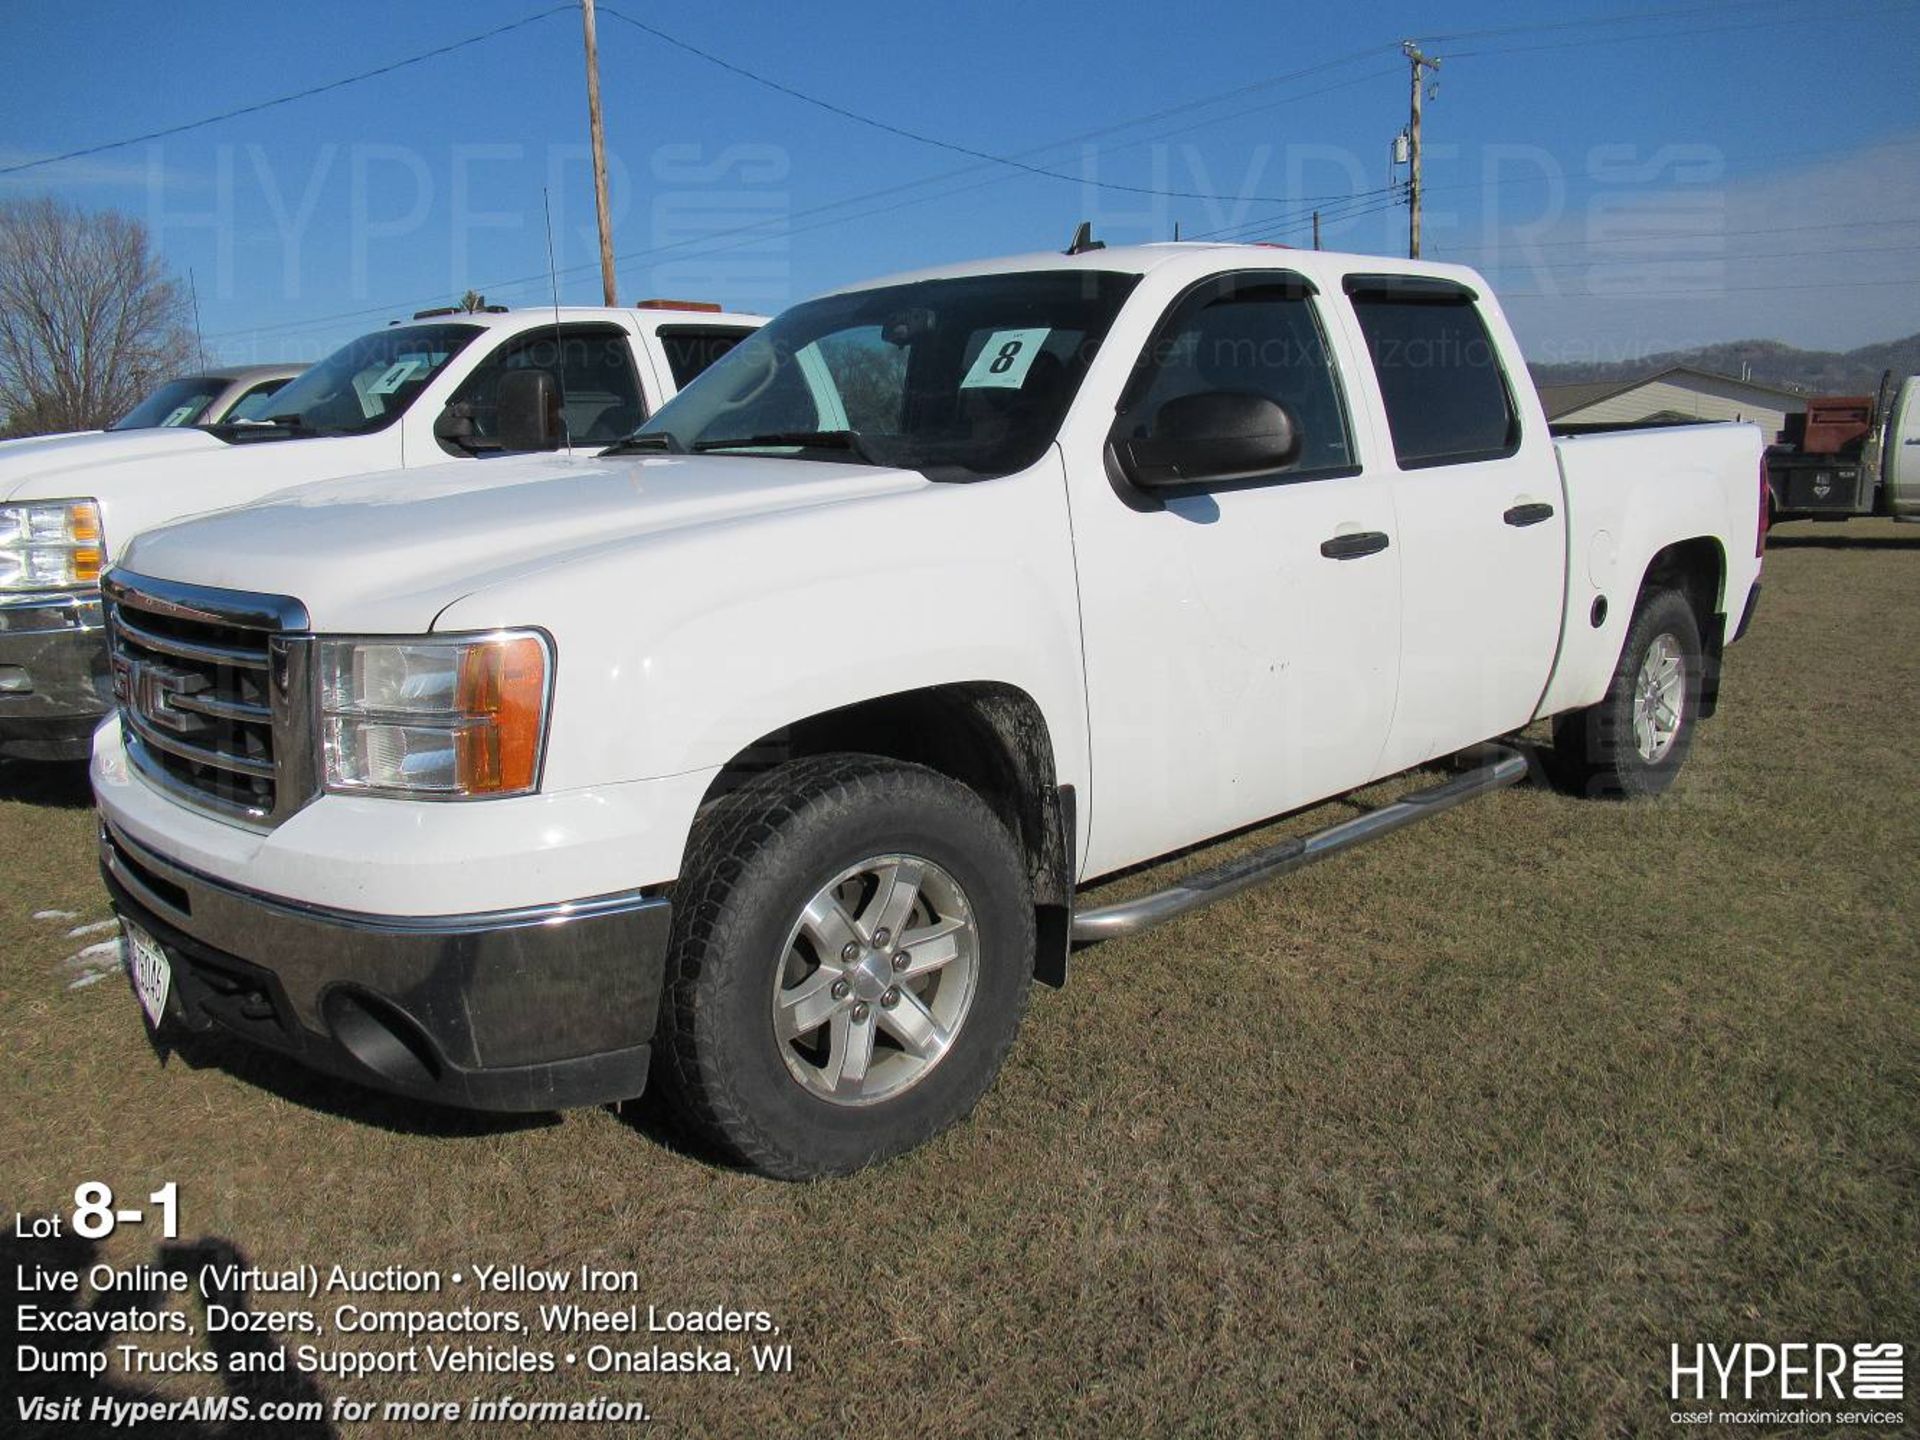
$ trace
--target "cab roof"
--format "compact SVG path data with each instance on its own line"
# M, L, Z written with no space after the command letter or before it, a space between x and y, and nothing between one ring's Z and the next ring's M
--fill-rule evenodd
M748 313L639 306L622 307L529 305L521 308L500 308L474 312L420 313L410 318L390 320L388 328L448 325L463 325L480 329L516 331L556 323L579 323L623 317L662 325L746 325L756 327L765 324L768 317Z
M1245 267L1287 269L1335 290L1340 276L1356 273L1434 277L1484 290L1486 282L1469 267L1380 255L1300 249L1281 246L1187 241L1104 247L1072 253L1045 251L972 261L898 273L840 288L842 293L920 281L1051 270L1131 273L1144 275L1169 264L1197 273Z

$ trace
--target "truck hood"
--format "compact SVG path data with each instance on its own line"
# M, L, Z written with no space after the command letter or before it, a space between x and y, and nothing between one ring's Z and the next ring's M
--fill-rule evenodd
M123 568L138 575L294 597L306 606L316 630L423 631L446 605L495 583L592 552L681 529L928 487L919 473L860 465L763 457L705 456L527 457L385 472L298 486L257 502L172 524L139 536L124 555Z
M21 439L0 444L0 500L68 498L95 494L89 486L92 472L104 467L227 449L217 438L194 428L157 428L114 432L93 432Z

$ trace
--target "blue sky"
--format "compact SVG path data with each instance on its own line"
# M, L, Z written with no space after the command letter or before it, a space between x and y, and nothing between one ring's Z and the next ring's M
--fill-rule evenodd
M1062 245L1083 217L1114 242L1226 233L1308 244L1306 212L1321 198L1329 247L1404 254L1406 213L1385 194L1390 143L1406 120L1408 79L1396 42L1415 36L1444 61L1427 115L1427 255L1487 266L1533 359L1613 358L1749 335L1841 348L1920 331L1920 0L1640 0L1632 5L1109 3L797 6L601 0L602 82L614 177L620 296L686 295L769 311L833 285L922 264ZM172 266L192 274L210 350L229 359L310 358L387 319L477 288L511 305L549 298L542 189L550 196L563 300L598 302L579 16L569 9L453 54L311 98L155 141L0 177L0 198L45 193L143 215ZM15 0L0 13L0 167L184 123L364 71L541 11L541 2L97 5ZM609 5L739 66L888 124L1058 173L1061 179L970 159L803 104L622 23Z

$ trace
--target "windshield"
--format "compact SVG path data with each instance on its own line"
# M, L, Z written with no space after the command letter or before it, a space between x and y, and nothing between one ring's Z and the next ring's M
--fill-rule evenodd
M264 409L267 418L319 435L358 435L381 429L398 417L454 357L481 331L480 327L460 324L397 327L360 337L302 373L278 392Z
M629 445L655 435L660 449L802 456L980 476L1012 473L1033 464L1049 445L1112 320L1139 278L1134 274L1060 270L929 280L826 297L796 306L744 340L643 426Z
M227 420L264 420L275 411L275 399L289 382L287 378L263 383L252 390L231 407L223 418Z
M217 377L199 376L178 379L165 383L152 392L132 410L108 428L115 431L148 428L190 426L200 419L210 403L226 389L228 381Z

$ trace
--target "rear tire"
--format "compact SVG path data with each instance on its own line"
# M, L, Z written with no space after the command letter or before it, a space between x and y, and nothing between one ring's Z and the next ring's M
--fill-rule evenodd
M1593 706L1557 717L1554 724L1555 764L1564 787L1591 797L1632 798L1661 794L1673 783L1690 750L1699 709L1704 667L1697 616L1687 598L1678 591L1656 587L1643 593L1628 629L1621 656L1605 697Z
M718 800L698 824L675 900L674 933L656 1048L656 1076L684 1121L699 1135L753 1170L784 1180L844 1174L917 1146L969 1113L997 1075L1024 1015L1034 958L1034 911L1026 865L1010 833L977 794L930 769L876 757L839 755L795 760Z

